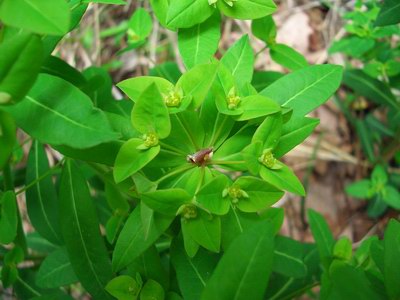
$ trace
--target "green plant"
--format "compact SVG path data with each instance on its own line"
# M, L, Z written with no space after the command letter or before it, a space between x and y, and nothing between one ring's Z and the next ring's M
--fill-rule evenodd
M390 167L395 168L399 166L398 156L400 144L399 118L400 114L400 106L398 97L400 72L400 63L398 59L400 49L398 43L392 42L400 36L399 15L399 7L397 1L387 1L380 7L377 1L357 1L354 10L343 15L346 22L345 28L348 35L333 43L329 50L331 54L340 53L344 54L346 58L346 68L343 79L343 84L350 89L352 93L346 93L346 99L337 102L358 136L365 157L372 166L376 166L372 175L372 181L376 181L376 168L382 169L381 164L387 171L379 171L381 180L388 183L390 188L378 192L366 187L367 182L364 180L347 188L349 195L363 199L370 199L368 210L370 216L376 217L382 214L388 206L399 209L400 199L398 195L399 184L398 175L390 171ZM364 183L365 190L361 192L361 187ZM389 174L382 174L388 171Z
M116 85L131 99L118 101L111 96L112 81L104 69L93 67L80 72L58 57L49 55L63 36L78 26L89 2L124 4L123 0L79 1L37 1L36 9L26 0L1 0L0 5L1 34L0 47L0 156L1 181L0 202L0 246L2 288L6 293L12 289L20 299L69 299L88 293L95 299L288 299L304 293L322 283L323 296L352 295L341 291L343 282L335 277L344 270L352 277L354 272L366 275L356 282L362 288L369 287L369 274L377 275L380 284L383 273L387 295L397 300L399 292L394 279L399 268L390 263L400 250L399 241L387 242L398 235L398 222L392 221L383 242L374 241L379 252L383 243L384 268L368 270L350 260L352 246L345 239L335 242L322 217L311 211L308 218L317 244L306 244L278 234L284 217L282 209L270 207L288 191L302 196L306 193L299 180L280 158L310 135L320 121L305 116L331 97L340 84L342 68L334 65L308 66L296 51L274 42L274 24L269 16L276 8L272 1L245 0L229 1L150 0L153 11L163 26L178 31L178 47L187 70L181 75L173 64L157 65L148 75L126 79ZM221 13L226 16L242 19L258 18L253 24L253 32L263 40L261 24L269 24L267 43L275 60L294 72L284 76L260 76L263 87L257 91L252 84L254 55L248 36L244 36L228 49L219 61L214 57L220 38ZM127 24L108 35L128 34L128 49L145 46L151 27L147 12L139 7ZM20 206L16 198L25 194L28 217L34 232L24 232ZM56 151L63 155L51 165L47 153ZM23 162L22 145L31 143L27 162ZM16 137L17 126L26 133L27 140L20 142ZM364 289L365 295L376 295L376 291ZM377 255L377 264L383 260Z

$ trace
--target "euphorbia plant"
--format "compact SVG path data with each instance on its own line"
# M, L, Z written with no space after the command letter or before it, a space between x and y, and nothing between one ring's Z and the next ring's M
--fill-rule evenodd
M98 2L122 4L122 0L96 1L68 1L36 2L40 9L34 13L28 1L2 0L0 4L1 38L0 51L1 147L0 166L2 170L0 233L3 288L12 287L20 298L61 299L86 291L95 299L235 299L292 298L320 283L322 265L324 286L342 270L356 269L356 265L335 260L349 257L348 243L339 241L337 246L320 217L310 212L310 221L317 244L304 244L278 234L283 218L283 209L270 207L287 191L303 196L305 192L300 181L283 161L283 156L310 135L320 121L305 116L330 98L341 81L341 67L332 65L309 66L297 53L289 64L279 53L294 53L290 49L274 42L274 35L267 34L267 40L276 59L293 71L258 91L252 85L254 55L249 37L245 34L217 60L215 56L220 38L221 15L243 19L259 18L252 28L259 33L262 24L271 24L270 15L276 7L272 1L248 0L227 1L151 0L152 9L162 25L178 32L178 46L186 69L181 75L174 64L156 66L150 73L164 76L141 76L124 80L116 85L131 99L116 101L111 94L111 80L104 70L93 67L81 72L50 54L61 37L77 26L86 8L82 2ZM129 48L145 47L150 25L140 33L140 20L149 21L147 13L141 8L127 26ZM16 126L22 129L32 141L27 163L15 166ZM24 231L15 197L25 193L29 220L35 231L27 235ZM56 163L51 168L45 152L58 151ZM10 14L21 14L25 17L9 18ZM396 289L390 286L390 295L397 295ZM347 255L337 255L344 246ZM334 271L328 269L335 259Z

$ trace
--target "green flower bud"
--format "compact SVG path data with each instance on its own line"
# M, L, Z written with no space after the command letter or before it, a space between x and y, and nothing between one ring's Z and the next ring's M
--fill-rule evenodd
M180 214L183 218L187 220L196 218L198 214L197 209L197 207L193 204L184 204L186 205L182 205L178 210L177 214Z
M158 145L159 141L158 137L156 133L149 133L142 136L143 141L144 140L143 144L139 145L136 149L145 150Z
M228 106L229 109L232 110L236 109L239 105L241 100L239 96L237 95L234 86L229 92L226 99Z
M241 198L249 198L249 195L237 185L232 185L232 186L228 188L223 190L222 196L224 197L228 196L230 197L233 204L234 204L238 203Z
M265 166L270 169L280 169L281 167L278 163L277 159L274 156L271 148L267 148L269 149L264 149L263 153L259 159L259 162L263 164Z
M163 94L164 101L167 107L177 107L181 104L183 96L183 90L181 89L177 90L171 89L167 94Z

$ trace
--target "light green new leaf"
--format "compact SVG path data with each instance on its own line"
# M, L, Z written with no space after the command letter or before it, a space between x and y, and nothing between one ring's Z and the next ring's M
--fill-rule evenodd
M219 14L216 13L204 22L187 29L180 29L178 33L178 45L180 53L187 69L190 69L196 65L209 62L211 57L214 55L218 48L218 46L221 35L220 25L221 19Z
M0 169L1 171L8 160L13 151L16 140L16 126L14 121L11 115L4 111L0 111L0 146L2 150L0 152Z
M175 28L188 28L203 22L211 16L215 10L214 6L209 5L208 0L169 0L169 6L168 11L166 17L166 23L168 27Z
M224 189L228 186L228 178L224 175L219 175L212 180L201 188L199 192L196 195L196 199L199 204L203 207L209 211L214 214L221 215L228 213L230 206L230 201L228 197L223 197L223 193Z
M353 197L361 199L368 199L372 197L371 190L371 184L370 180L364 179L363 180L357 181L350 184L346 186L345 190L346 194L347 194Z
M133 108L131 117L134 128L140 132L144 134L152 133L156 133L158 137L162 139L167 137L171 130L171 125L168 110L165 104L162 96L155 83L152 83L147 87L139 97L134 107Z
M263 122L259 125L252 138L252 143L261 142L264 150L269 148L274 149L278 143L281 136L282 126L283 121L282 120L282 113L276 113L266 117Z
M53 252L46 257L40 266L40 267L36 276L36 283L39 287L44 288L57 288L69 285L78 281L74 271L69 260L67 252L64 248L60 248Z
M308 118L302 117L304 118L292 118L287 122L283 124L281 136L277 145L274 150L274 154L276 158L280 158L302 142L309 136L320 122L319 119Z
M12 242L15 238L17 234L17 224L18 226L17 209L18 209L15 195L13 191L8 191L1 195L0 202L0 244L8 244Z
M394 25L400 22L400 3L396 0L385 0L379 13L374 25L377 26L381 26Z
M258 174L261 168L261 165L258 159L261 155L263 151L263 143L262 141L258 141L253 143L252 143L245 148L243 149L242 154L245 161L247 167L250 172L254 175Z
M221 59L221 61L228 69L234 77L239 88L244 86L246 83L250 83L252 79L253 71L254 58L254 54L249 41L249 37L245 34L241 39L236 42L233 46L231 46Z
M262 300L272 268L272 264L274 244L274 233L270 221L261 221L260 223L251 227L236 238L231 244L220 260L207 285L200 299L209 300L251 299L258 300Z
M307 61L303 55L298 52L294 49L284 44L274 44L271 48L270 53L272 60L286 68L294 71L305 67L308 65Z
M165 292L163 288L157 281L150 279L145 283L140 293L140 300L164 300L165 298Z
M203 247L213 252L217 253L220 251L221 231L221 224L219 216L214 216L206 212L201 209L197 209L197 217L192 219L186 219L182 218L181 226L185 227L184 231L189 234L192 239L197 243Z
M117 183L121 182L138 171L146 165L157 156L160 151L160 145L144 150L136 148L143 144L143 139L133 138L124 143L120 149L117 156L115 160L114 169L114 179Z
M272 17L273 16L267 16L262 18L256 19L252 21L251 29L253 34L258 38L268 44L273 44L275 40L277 33L277 31L275 23Z
M53 243L58 244L62 243L59 221L59 216L58 199L55 187L51 176L41 178L43 174L47 173L50 169L46 153L43 146L36 139L32 144L28 159L26 179L26 186L33 182L37 182L33 186L26 191L27 209L29 218L36 231L44 237Z
M391 207L395 208L396 209L400 209L400 192L394 187L390 185L387 185L385 188L385 192L383 196L383 201Z
M20 127L26 132L33 137L44 143L70 146L74 148L88 148L106 142L118 139L119 135L112 130L105 115L101 110L94 108L92 103L88 96L71 84L64 80L47 74L41 74L33 87L25 99L15 105L4 108L11 113Z
M309 208L308 213L308 220L315 242L316 242L321 261L326 268L328 268L333 251L334 243L335 243L334 238L330 229L323 216L315 211Z
M298 178L289 167L279 161L279 165L282 167L279 169L270 169L263 166L260 170L260 174L261 178L280 189L288 191L301 196L305 196L305 191L303 186L301 182Z
M112 4L121 5L125 5L126 3L126 1L124 0L82 0L83 3L91 3L89 2L95 3Z
M176 272L176 276L180 290L185 299L199 300L202 292L218 261L218 255L209 252L203 249L199 249L198 253L192 258L187 255L181 238L175 238L172 243L170 251L172 264Z
M50 1L46 0L3 0L0 6L0 19L7 25L28 30L40 34L59 35L63 35L68 32L71 18L69 6L65 0L54 0Z
M166 216L155 213L149 227L147 236L145 235L144 228L142 224L141 213L141 208L139 205L131 214L125 224L118 238L113 254L112 263L114 271L119 271L130 264L152 245L169 226L175 217Z
M128 79L118 83L117 85L132 101L136 102L139 97L143 92L146 89L152 84L154 83L157 87L161 94L167 93L174 88L173 84L167 80L163 78L159 77L147 76L139 76L141 77L136 77Z
M240 107L243 112L244 113L234 118L238 121L243 121L257 118L276 113L282 110L276 102L266 97L259 95L251 95L253 96L248 96L241 99Z
M111 294L114 297L119 300L134 300L138 299L138 295L139 295L141 287L137 281L133 278L127 275L121 275L114 278L107 284L106 288L107 292Z
M21 33L0 44L0 104L15 104L23 98L33 85L40 70L40 67L43 61L43 49L41 40L38 36L26 33Z
M184 204L189 202L192 198L186 191L182 189L173 188L171 189L159 190L151 192L141 193L141 200L150 208L162 214L168 215L173 217L177 215L176 214L180 206Z
M343 83L352 89L359 94L376 103L390 106L397 110L400 109L400 104L396 100L389 87L382 82L369 76L361 70L345 70L343 77Z
M194 67L189 71L183 74L180 78L176 84L177 88L182 88L185 96L192 96L193 100L192 105L196 108L200 106L207 95L210 89L218 70L218 63L213 62L215 63L201 64Z
M314 65L296 71L277 80L259 93L276 101L282 106L293 109L293 116L304 116L328 100L331 95L336 91L340 84L342 76L342 67L334 65Z
M400 224L397 220L391 219L385 232L384 241L384 256L383 260L384 264L384 268L383 273L385 286L390 299L398 299L400 296L400 287L398 283L398 278L400 278L400 263L399 259L400 251Z
M105 244L100 232L98 219L93 201L91 198L90 192L84 177L78 167L73 161L67 160L64 166L61 178L60 189L60 220L62 233L70 262L77 277L87 291L96 299L108 299L112 298L104 291L104 287L111 278L112 274L111 266Z
M238 1L233 1L233 5L231 6L226 3L226 1L218 1L217 5L221 12L227 16L237 19L256 19L272 14L276 9L275 3L271 0L242 0Z
M128 30L127 32L129 39L130 42L137 42L146 39L150 34L152 30L152 19L148 12L144 9L143 8L139 8L134 11L134 13L128 23Z
M330 48L328 49L328 53L331 54L337 53L339 52L356 58L360 58L367 52L372 49L375 45L375 40L371 38L362 37L354 36L349 36L334 42Z

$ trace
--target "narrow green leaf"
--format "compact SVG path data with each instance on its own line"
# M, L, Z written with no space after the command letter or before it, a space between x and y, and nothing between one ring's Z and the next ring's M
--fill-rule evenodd
M398 259L400 252L400 224L397 220L391 219L385 232L384 239L384 266L383 271L385 286L388 294L391 299L398 299L400 296L400 287L398 284L398 278L400 278L400 262Z
M11 115L4 111L0 111L0 145L1 149L0 156L0 171L9 159L13 151L16 140L16 125Z
M68 32L71 18L69 6L65 0L54 0L50 1L44 0L38 0L34 1L30 0L3 0L0 7L0 19L7 25L28 30L40 34L59 35L63 35Z
M115 140L120 136L117 133L113 132L103 112L93 107L91 100L82 92L71 84L59 78L46 74L41 74L33 87L25 99L15 105L6 108L13 116L20 127L30 135L35 138L44 143L70 146L76 148L86 148L94 146L104 142Z
M130 176L134 174L146 165L160 152L160 147L158 144L157 146L142 150L143 149L136 149L143 144L143 139L133 138L123 144L119 151L117 156L115 160L114 169L114 178L117 183L121 182Z
M275 239L275 246L273 262L273 271L288 277L300 278L306 276L307 272L307 268L303 261L304 252L303 249L303 245L295 240L282 236L277 236Z
M142 92L137 101L132 111L132 123L135 129L144 134L154 133L158 135L159 138L166 138L169 134L171 130L171 127L168 110L165 104L162 96L155 83L152 83Z
M274 243L274 235L270 221L262 221L241 234L231 244L221 259L206 286L201 299L207 300L220 299L218 300L245 299L262 300L272 268L272 264Z
M17 224L18 226L17 209L18 209L14 192L8 191L1 195L0 202L0 244L8 244L12 242L15 238L17 234Z
M181 189L172 188L172 189L159 190L151 192L141 193L141 199L147 206L156 211L162 214L168 215L174 217L178 211L179 207L186 203L190 202L192 198L185 190Z
M0 104L14 104L18 102L23 98L33 85L36 79L43 61L43 50L42 43L39 37L35 35L26 33L21 33L0 44L0 53L2 54L0 57Z
M40 266L39 270L36 276L36 283L39 287L46 288L56 288L64 286L69 285L78 281L78 280L72 267L68 257L68 254L64 248L60 248L53 252L46 257Z
M171 260L176 272L176 276L178 281L179 287L184 299L199 300L202 292L218 261L218 255L209 252L203 249L199 249L198 253L192 259L187 255L183 243L182 238L175 238L172 243L171 248Z
M151 224L147 238L145 236L144 230L141 219L141 209L139 205L131 214L121 232L117 241L113 255L112 263L114 271L119 271L131 263L152 245L169 226L174 218L172 217L155 214Z
M261 167L260 171L260 175L264 180L280 189L288 191L301 196L305 196L305 191L303 186L301 182L289 167L279 162L279 165L282 167L279 169L270 169L266 167Z
M328 100L331 95L336 91L340 84L342 75L342 67L334 65L314 65L298 70L279 79L259 93L276 101L281 105L293 109L293 116L304 116Z
M224 175L219 175L202 187L196 195L196 201L202 206L212 213L214 214L221 215L228 213L230 206L230 202L228 198L223 196L223 191L228 185L228 178Z
M240 89L246 83L250 83L252 79L253 71L254 58L254 54L249 41L249 37L245 34L241 39L236 42L233 46L231 46L221 59L221 61L228 69L234 77L237 85Z
M53 243L60 244L62 240L60 231L58 199L55 187L51 176L40 178L50 169L46 153L44 147L36 139L32 144L28 159L26 179L26 186L33 182L37 183L26 191L26 195L28 215L31 222L35 229L44 237Z
M221 34L220 29L220 25L221 19L219 14L216 13L204 22L187 29L180 29L178 33L178 44L179 50L186 67L189 69L199 64L205 63L209 62L211 57L214 55L217 50Z
M279 64L288 69L293 71L298 70L307 66L308 65L307 61L303 55L298 52L294 49L284 44L275 44L271 47L270 54L272 59Z
M235 118L237 121L241 121L253 119L276 113L282 109L276 103L276 102L266 97L259 95L251 95L253 96L248 96L241 99L240 107L243 111L243 113Z
M323 216L310 208L308 211L308 219L312 234L313 234L319 252L320 258L324 266L327 268L332 257L334 242L335 244L334 238Z
M254 134L252 139L252 143L261 142L264 149L271 148L273 150L278 143L281 135L282 127L282 113L276 113L266 117L262 123L258 127Z
M392 25L396 24L400 22L400 4L398 1L394 0L385 0L376 20L374 25L377 26L383 26Z
M105 286L112 276L111 266L103 238L100 233L98 219L94 205L91 198L89 189L85 180L81 172L74 162L67 160L63 169L60 186L60 220L62 232L70 262L77 277L88 292L96 299L111 299L104 289Z
M83 3L91 3L89 2L95 3L112 4L121 5L125 5L126 3L126 1L124 0L82 0Z

